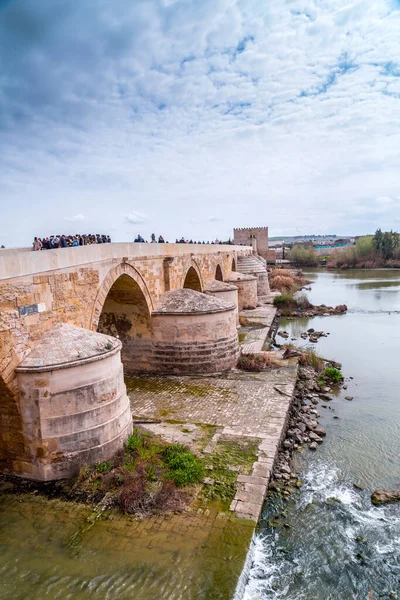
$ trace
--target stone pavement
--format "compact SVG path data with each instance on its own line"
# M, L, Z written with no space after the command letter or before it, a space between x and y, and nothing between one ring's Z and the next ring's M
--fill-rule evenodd
M262 373L247 373L236 370L218 377L137 377L128 379L128 392L131 402L132 414L136 420L156 419L172 422L213 425L218 428L217 436L224 435L255 438L259 439L258 459L253 465L253 472L249 475L239 475L237 481L237 492L231 507L238 517L257 521L262 508L275 458L280 442L284 435L287 417L297 376L297 365L289 365L282 368Z

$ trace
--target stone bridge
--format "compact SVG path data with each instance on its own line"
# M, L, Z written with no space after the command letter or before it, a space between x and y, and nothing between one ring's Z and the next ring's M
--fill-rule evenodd
M236 329L238 308L255 307L258 295L265 293L266 269L261 259L254 257L249 246L115 243L37 252L26 251L0 251L0 470L45 480L71 475L80 463L103 459L115 452L130 431L131 421L124 383L121 359L126 371L173 373L213 373L233 367L239 354ZM242 273L237 272L241 260L243 265Z

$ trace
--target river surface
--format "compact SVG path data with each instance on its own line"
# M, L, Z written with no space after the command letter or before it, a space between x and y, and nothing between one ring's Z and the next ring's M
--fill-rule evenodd
M325 409L320 404L321 424L327 431L325 442L315 453L306 450L295 459L304 487L287 503L267 501L255 544L254 555L243 600L359 600L400 598L400 503L375 508L370 501L370 494L377 487L400 488L400 271L358 270L344 272L314 271L305 275L313 281L309 297L312 303L332 305L347 304L349 310L345 315L281 322L281 329L285 329L300 347L308 344L299 335L310 327L330 333L328 337L321 339L314 347L321 356L341 362L347 385ZM352 401L345 400L345 396L353 397ZM281 526L271 527L277 521ZM359 491L353 484L363 487Z

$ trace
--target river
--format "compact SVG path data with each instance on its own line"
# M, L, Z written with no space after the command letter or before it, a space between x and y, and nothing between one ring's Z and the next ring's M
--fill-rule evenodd
M312 280L312 288L308 295L312 303L334 305L346 303L349 310L345 315L288 321L282 320L280 329L286 329L299 347L305 344L299 334L310 327L330 333L326 338L321 338L315 348L320 355L341 362L347 385L326 408L320 406L321 424L327 431L325 442L315 453L307 450L297 455L296 463L304 487L287 503L267 501L255 542L253 559L243 600L358 600L400 598L400 503L375 508L370 501L370 494L377 487L400 488L400 271L375 270L330 272L325 270L306 273L306 277ZM281 523L279 527L271 527L271 521ZM353 397L352 401L345 400L345 396Z

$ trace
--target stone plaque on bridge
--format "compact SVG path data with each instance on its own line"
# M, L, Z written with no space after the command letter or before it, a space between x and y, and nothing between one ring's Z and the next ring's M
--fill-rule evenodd
M22 306L18 307L20 317L26 316L38 313L45 312L46 308L44 303L40 303L38 304L34 304Z

